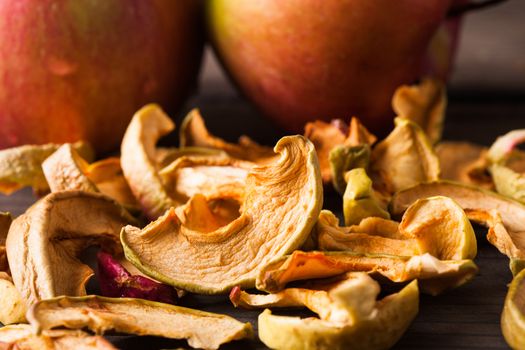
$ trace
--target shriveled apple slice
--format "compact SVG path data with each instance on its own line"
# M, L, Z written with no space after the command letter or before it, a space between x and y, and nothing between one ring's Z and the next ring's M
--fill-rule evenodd
M150 335L176 339L187 339L189 345L196 348L217 349L222 344L232 341L252 337L253 331L250 323L242 323L228 316L161 303L139 299L125 298L110 298L97 296L71 297L62 296L53 299L43 300L33 305L26 316L37 333L61 326L76 329L88 328L98 334L113 330L118 332L141 335Z
M347 171L357 168L361 168L368 169L370 161L370 146L366 144L353 146L340 145L333 148L329 155L329 160L332 183L336 191L342 194L345 192L346 184L346 180L344 177Z
M514 277L512 282L509 287L507 295L505 299L501 320L501 330L506 341L509 346L514 349L525 349L525 300L523 296L525 295L525 285L524 281L525 275L525 270L523 270Z
M39 335L34 334L32 327L25 324L13 325L0 328L0 349L27 350L69 350L73 349L78 350L117 350L112 344L101 336L94 336L80 330L52 330L43 332Z
M281 139L274 148L280 157L274 157L271 163L254 167L248 174L244 200L241 205L239 216L229 223L210 232L204 232L198 229L196 225L182 222L173 209L160 218L143 229L128 226L123 229L121 237L126 257L142 271L155 279L180 288L195 292L210 294L228 292L233 286L252 287L259 268L274 259L289 253L300 246L307 238L319 214L322 204L322 184L315 150L311 142L300 136L289 136Z
M49 194L29 208L25 213L14 220L9 230L6 244L7 254L14 283L26 303L30 305L39 300L61 295L85 295L85 283L94 273L89 267L78 260L78 256L86 247L94 245L103 245L109 250L120 251L119 232L124 225L136 222L123 208L114 201L101 194L76 191L63 191Z
M203 119L198 109L192 109L182 122L180 132L180 145L182 148L192 146L210 148L224 151L229 155L234 158L255 162L264 162L269 158L273 158L274 154L271 148L259 145L245 135L241 137L238 144L229 143L211 134L207 129Z
M371 157L370 175L374 183L374 187L382 192L391 193L413 186L422 182L437 180L440 174L440 168L439 161L428 138L420 127L415 123L405 118L395 118L395 128L390 134L373 149Z
M156 152L156 162L160 168L168 167L167 166L179 158L184 157L203 157L217 159L222 159L231 158L227 153L221 150L202 147L195 147L190 146L181 148L173 147L157 147Z
M345 225L349 226L354 224L358 224L363 219L367 217L379 217L389 219L390 215L383 206L376 196L372 187L372 182L366 173L365 168L357 168L349 171L345 174L346 188L343 197L343 212L345 221Z
M441 179L446 180L450 180L472 185L479 186L491 190L494 186L490 173L488 171L487 147L467 142L449 142L440 142L436 147L436 153L439 159L441 170Z
M158 171L158 166L156 162L156 152L155 145L159 138L173 130L176 126L158 105L150 104L137 111L130 122L123 139L121 147L121 164L124 175L135 197L148 217L154 219L161 215L170 208L183 204L183 200L174 198L166 191Z
M425 78L418 85L403 85L397 88L392 99L392 105L393 109L398 116L407 118L415 122L425 131L432 143L438 142L441 138L444 121L447 102L445 85L436 79Z
M305 318L272 315L271 310L265 310L258 318L259 337L268 346L273 349L309 349L313 350L324 349L384 349L392 347L399 339L417 315L419 307L419 294L417 282L413 281L398 293L390 295L379 301L376 300L380 290L379 285L365 274L357 274L324 294L324 298L316 298L308 301L304 304L313 311L319 314L319 318Z
M27 310L25 302L16 288L10 276L5 272L0 272L0 323L7 325L9 324L25 322L25 314Z
M525 202L525 175L523 167L525 163L525 154L516 149L519 144L525 142L525 129L514 130L498 138L489 149L488 156L491 163L490 170L497 192L515 199L523 203ZM511 163L520 163L520 169L515 169L515 164Z
M163 180L165 188L171 193L176 193L183 197L189 198L197 194L202 194L210 198L221 197L228 197L242 200L245 194L246 180L249 171L255 164L250 162L237 160L229 157L224 157L218 158L214 156L210 157L202 156L197 157L183 156L178 158L159 172Z
M31 186L38 193L45 193L49 189L41 166L44 160L57 150L61 146L58 144L46 144L44 145L28 145L2 150L0 152L0 193L6 194L10 194L26 186ZM86 142L78 142L72 145L85 159L92 160L94 157L93 149Z
M270 263L260 270L256 282L257 288L268 292L275 292L281 290L288 282L318 278L323 278L337 275L348 272L367 272L381 275L394 282L404 282L418 278L422 290L428 294L437 295L445 290L459 286L467 282L477 273L478 269L472 260L439 260L428 253L421 255L409 257L375 254L363 254L345 251L339 252L308 252L296 251L289 256L281 258Z

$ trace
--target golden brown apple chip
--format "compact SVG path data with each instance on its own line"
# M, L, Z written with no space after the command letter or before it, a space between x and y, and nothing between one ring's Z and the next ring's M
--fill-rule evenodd
M124 298L110 298L97 296L71 297L62 296L53 299L43 300L32 306L27 315L29 321L37 333L59 327L78 329L87 328L98 334L113 330L119 332L140 335L150 335L176 339L187 339L189 345L196 348L218 349L220 345L231 341L253 337L253 331L250 323L242 323L229 316L201 311L173 305L140 299Z

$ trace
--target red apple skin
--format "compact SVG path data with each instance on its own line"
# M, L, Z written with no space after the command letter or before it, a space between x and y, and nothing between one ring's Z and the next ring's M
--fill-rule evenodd
M0 149L23 144L39 144L49 142L67 142L82 139L90 141L99 153L116 149L134 112L148 102L156 102L172 112L179 108L190 90L194 87L200 63L203 43L201 4L199 0L18 0L14 1L0 1Z
M300 132L307 121L318 119L347 118L355 114L374 132L383 134L392 127L391 97L397 86L418 80L425 68L424 61L429 42L444 19L452 1L446 0L275 0L242 1L236 0L210 0L207 4L207 21L210 37L219 58L233 80L244 94L266 115L279 125L291 131Z

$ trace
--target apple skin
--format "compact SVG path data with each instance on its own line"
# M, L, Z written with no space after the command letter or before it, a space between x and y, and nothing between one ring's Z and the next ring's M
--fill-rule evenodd
M202 27L202 3L198 0L18 0L14 1L0 1L0 149L23 144L61 143L83 139L91 142L98 152L102 153L116 149L134 112L146 103L155 102L172 112L179 108L195 83L200 64L204 37Z
M453 0L286 0L239 1L235 0L211 0L207 3L206 14L209 34L216 53L228 73L241 90L263 113L282 127L290 131L300 132L307 121L318 119L347 118L356 115L374 132L383 135L392 128L393 114L390 101L395 89L402 84L413 83L426 72L440 70L439 75L446 76L448 72L442 72L449 56L427 65L427 49L434 34L443 23Z

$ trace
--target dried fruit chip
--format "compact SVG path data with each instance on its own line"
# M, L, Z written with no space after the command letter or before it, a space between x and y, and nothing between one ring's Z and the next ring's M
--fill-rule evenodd
M436 147L436 153L439 159L441 170L441 179L457 181L467 184L479 186L491 190L494 186L490 173L488 171L488 161L486 155L488 148L468 142L441 142Z
M370 161L370 146L365 144L366 145L348 146L343 145L334 147L329 154L329 160L332 177L332 183L337 192L343 194L346 187L346 182L344 175L346 172L355 168L362 168L367 169Z
M97 255L100 288L103 295L109 297L121 297L138 298L172 304L176 303L178 298L177 291L170 286L154 281L146 277L139 275L131 275L111 254L101 251Z
M273 261L260 270L257 278L256 285L258 289L273 292L281 290L288 282L318 278L324 278L348 272L362 272L377 273L395 282L404 282L415 279L419 279L421 289L428 294L436 295L447 289L453 288L464 284L477 273L478 269L472 260L439 260L431 255L426 254L410 257L374 254L363 254L345 251L341 252L309 252L295 251L292 255Z
M38 193L44 193L49 189L41 167L43 161L58 149L61 145L53 144L46 144L44 145L28 145L2 150L0 152L0 193L9 194L27 186L31 186ZM85 159L91 160L95 157L92 148L87 143L81 142L77 142L73 146Z
M357 168L349 171L345 174L346 185L346 189L343 196L343 209L345 224L348 226L360 223L363 218L370 217L380 217L388 220L390 217L389 213L383 208L383 204L378 200L372 188L372 182L366 173L365 169L361 168Z
M154 219L161 215L170 208L183 204L183 200L174 198L166 191L161 178L158 172L158 166L156 162L156 153L155 144L160 137L168 133L174 129L174 124L168 116L156 105L150 104L137 111L129 125L124 136L121 147L121 164L124 175L135 197L148 217Z
M375 349L384 349L389 348L395 344L406 330L418 313L419 303L419 294L416 280L409 284L398 293L388 296L380 301L376 301L379 291L379 285L365 274L356 274L355 276L325 293L325 298L315 298L306 302L306 306L319 314L320 318L312 318L301 319L297 317L277 316L266 310L259 316L259 337L268 346L273 349Z
M34 334L30 325L21 324L17 325L12 325L0 328L0 349L27 350L69 350L73 349L82 350L117 350L110 342L100 336L93 336L80 330L54 330L46 331L39 335Z
M49 194L29 208L25 213L14 220L9 231L6 244L8 258L14 283L28 305L30 305L38 300L61 295L85 295L85 283L94 273L89 267L78 260L78 255L86 248L93 245L103 245L109 250L120 251L119 233L123 225L136 222L120 205L102 194L74 191L64 191Z
M182 148L192 146L210 148L224 151L233 158L255 162L265 162L269 158L273 158L274 154L272 148L259 145L246 136L241 137L238 144L228 143L221 139L210 134L206 127L203 119L198 109L192 109L182 122L180 132L180 145Z
M361 123L359 119L355 117L352 117L348 133L348 136L345 142L345 144L352 146L363 145L368 144L366 145L372 146L377 140L376 136L370 133L365 126Z
M425 131L429 138L434 144L440 140L442 132L447 102L445 85L436 79L425 78L420 84L410 86L404 85L398 88L395 92L392 101L392 105L393 109L398 116L407 118L415 122Z
M97 333L102 333L112 330L119 332L141 335L151 335L177 339L187 339L190 346L197 348L216 349L222 344L235 340L252 337L253 332L250 323L242 323L228 316L212 313L161 303L139 299L123 298L111 298L95 296L77 297L67 297L63 296L52 299L43 300L33 305L27 315L28 320L37 332L63 326L70 328L80 329L86 327Z
M501 319L501 330L508 345L514 349L521 349L525 348L525 300L523 296L525 293L525 283L524 285L525 270L523 270L515 276L509 288L505 301Z
M16 288L10 276L5 272L0 272L0 323L4 324L4 325L16 323L25 322L25 314L27 310L25 302Z
M382 192L391 193L413 186L422 182L437 180L440 174L440 167L438 158L434 152L431 144L424 132L418 125L405 118L396 118L395 123L396 127L388 136L373 149L371 157L370 175L374 183L374 187Z
M195 147L189 146L180 148L172 147L168 148L162 147L157 147L156 152L156 163L162 168L167 166L179 158L184 156L191 157L197 157L202 156L208 158L212 157L219 159L230 158L227 153L221 150L214 149L202 147Z
M143 229L128 226L122 231L121 238L127 258L142 271L155 279L180 288L199 293L223 293L238 285L245 287L253 287L258 269L269 261L289 253L303 244L310 232L319 214L322 204L322 186L317 159L313 145L302 136L290 136L280 140L274 148L279 155L272 163L255 167L248 174L245 197L240 209L240 215L228 224L208 232L189 222L183 223L173 208L160 218Z

